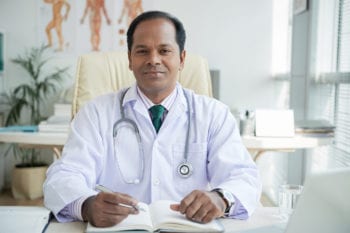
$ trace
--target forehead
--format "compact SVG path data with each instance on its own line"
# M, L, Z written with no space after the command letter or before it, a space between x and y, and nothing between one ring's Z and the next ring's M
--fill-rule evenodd
M162 18L157 18L155 19L151 19L141 22L136 28L133 35L133 46L139 45L145 43L176 43L176 30L174 24L169 20Z

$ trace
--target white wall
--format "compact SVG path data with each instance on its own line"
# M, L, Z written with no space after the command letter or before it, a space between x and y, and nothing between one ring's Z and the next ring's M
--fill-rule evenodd
M218 1L198 0L183 0L173 1L155 0L154 2L158 9L168 11L179 17L183 22L186 28L188 37L187 44L187 50L197 53L207 57L211 68L219 69L221 73L220 95L220 99L233 108L276 107L278 96L282 85L271 80L270 76L272 41L272 0L222 0Z
M220 99L232 108L247 109L281 107L280 97L285 98L285 83L273 81L270 76L272 40L272 0L220 0L216 1L208 0L153 0L154 9L167 11L174 14L184 23L187 34L187 42L186 47L187 51L205 56L209 62L210 68L219 69L221 74L220 85ZM21 70L9 62L9 58L14 58L26 48L39 45L38 24L39 0L0 0L0 28L5 30L7 43L6 50L6 58L5 88L9 88L23 81ZM76 57L62 57L60 63L70 64L72 68L70 72L74 75Z
M40 46L41 44L39 39L38 26L39 0L28 0L24 1L18 0L0 0L0 27L5 33L5 46L6 44L5 53L5 87L0 87L0 91L15 86L20 83L25 82L23 75L25 75L24 71L16 65L12 64L10 60L25 52L25 51L34 46ZM63 57L54 60L57 64L54 66L62 66L69 65L71 68L70 73L73 74L75 67L75 63L76 57Z
M275 107L279 104L277 100L283 84L271 80L270 75L271 60L272 10L272 0L222 0L218 1L200 0L179 0L175 1L165 0L153 0L154 9L164 10L172 13L182 20L187 31L188 38L186 48L190 52L197 53L207 57L211 68L219 69L221 73L220 94L220 99L232 108ZM27 48L38 44L38 24L39 0L0 0L0 27L6 31L7 41L6 53L8 58L12 58L21 53ZM21 76L21 71L7 60L5 78L7 87L12 86L22 81ZM72 65L71 73L74 74L76 57L64 57L61 61Z

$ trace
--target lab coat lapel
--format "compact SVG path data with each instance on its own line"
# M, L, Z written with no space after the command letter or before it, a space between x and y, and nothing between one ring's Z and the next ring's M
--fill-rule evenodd
M146 118L151 122L150 119L148 111L140 99L137 94L137 91L136 84L132 86L131 86L127 93L126 93L123 104L125 106L126 103L130 101L135 101L133 108L133 112L134 111Z
M164 121L160 131L162 131L162 128L168 128L166 127L170 124L174 124L172 123L175 122L187 111L187 105L185 97L183 92L184 92L182 88L180 87L178 87L178 95L172 107L168 113Z

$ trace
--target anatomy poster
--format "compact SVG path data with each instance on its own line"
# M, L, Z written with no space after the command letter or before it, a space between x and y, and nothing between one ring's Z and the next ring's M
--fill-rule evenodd
M131 21L142 12L153 9L153 0L39 0L39 30L41 43L49 45L55 52L60 53L78 54L95 51L126 50L126 31Z

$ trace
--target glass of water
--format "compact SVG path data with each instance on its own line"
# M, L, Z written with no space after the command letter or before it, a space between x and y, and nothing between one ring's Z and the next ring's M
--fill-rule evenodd
M287 220L288 220L290 216L295 208L299 197L302 191L303 187L302 185L284 184L286 185L281 185L279 189L279 199L278 197L279 203L279 214L282 219Z

